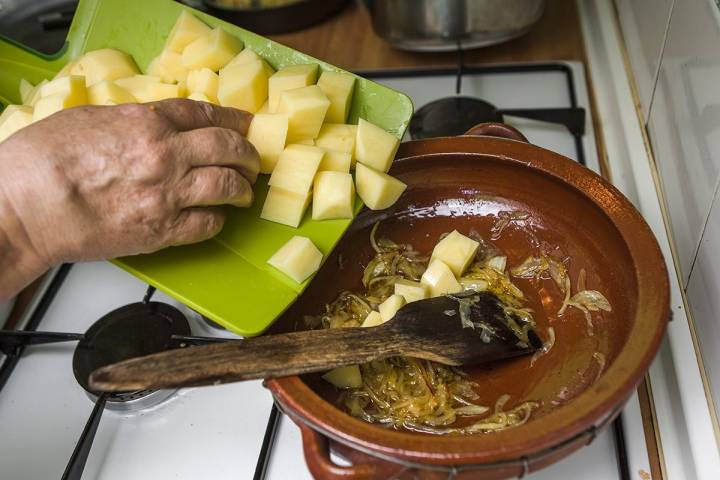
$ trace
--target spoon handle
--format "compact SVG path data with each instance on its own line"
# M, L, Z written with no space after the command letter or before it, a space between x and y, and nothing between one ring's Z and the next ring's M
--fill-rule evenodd
M279 377L327 370L332 368L360 363L402 354L402 342L396 333L384 325L372 328L347 328L314 330L281 334L178 349L132 359L103 367L92 373L90 379L90 387L96 391L128 391L185 387L224 383L254 379Z

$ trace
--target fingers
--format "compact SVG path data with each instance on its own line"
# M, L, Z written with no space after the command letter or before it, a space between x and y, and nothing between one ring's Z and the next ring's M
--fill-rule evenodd
M224 167L205 167L192 169L183 180L180 187L180 199L182 207L207 206L228 204L240 207L247 207L251 205L253 200L253 194L252 187L248 180L235 170Z
M238 132L226 128L210 127L178 133L173 140L173 149L179 157L186 159L192 167L222 166L234 169L240 173L253 184L256 180L259 172L260 164L259 154L252 144Z
M194 243L209 239L219 233L223 226L226 217L221 207L208 207L206 208L190 208L182 210L168 238L168 246L176 246Z
M164 116L179 130L183 131L211 127L219 127L234 130L245 136L253 116L247 112L232 108L219 106L204 102L198 102L186 99L169 99L156 102L149 103L150 108Z

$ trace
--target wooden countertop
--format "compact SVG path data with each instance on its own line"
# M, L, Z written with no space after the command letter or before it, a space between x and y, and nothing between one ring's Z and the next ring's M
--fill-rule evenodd
M361 70L423 66L427 67L455 65L457 58L455 53L425 53L405 52L392 47L373 31L368 11L358 2L353 2L336 16L311 28L297 32L272 36L274 40L348 70ZM526 35L511 41L493 46L467 51L465 57L466 64L548 61L553 60L586 60L575 0L548 0L543 16Z

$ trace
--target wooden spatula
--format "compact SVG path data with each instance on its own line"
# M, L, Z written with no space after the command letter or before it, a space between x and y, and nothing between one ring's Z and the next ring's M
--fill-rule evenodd
M313 372L395 356L407 356L431 360L450 365L477 364L532 353L541 347L542 343L533 330L529 330L525 342L510 326L511 322L522 325L522 320L508 311L495 295L485 292L472 292L451 296L444 296L413 302L401 308L391 320L376 327L313 330L266 336L173 350L128 360L100 368L91 374L90 387L97 391L127 391L197 386L293 375Z

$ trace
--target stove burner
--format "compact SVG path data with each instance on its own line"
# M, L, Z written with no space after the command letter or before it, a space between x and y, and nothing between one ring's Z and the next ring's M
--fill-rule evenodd
M186 318L179 310L167 304L155 302L129 304L108 313L93 324L78 343L73 356L73 369L76 380L93 398L97 399L97 393L90 390L88 382L90 374L97 368L131 358L159 352L179 347L172 337L174 335L190 336L190 328ZM128 409L147 408L168 398L174 391L138 391L111 394L107 396L107 408Z
M430 102L419 109L413 116L410 123L410 135L414 139L461 135L478 123L487 122L502 122L502 116L493 105L478 99L469 97L457 96L443 98Z

